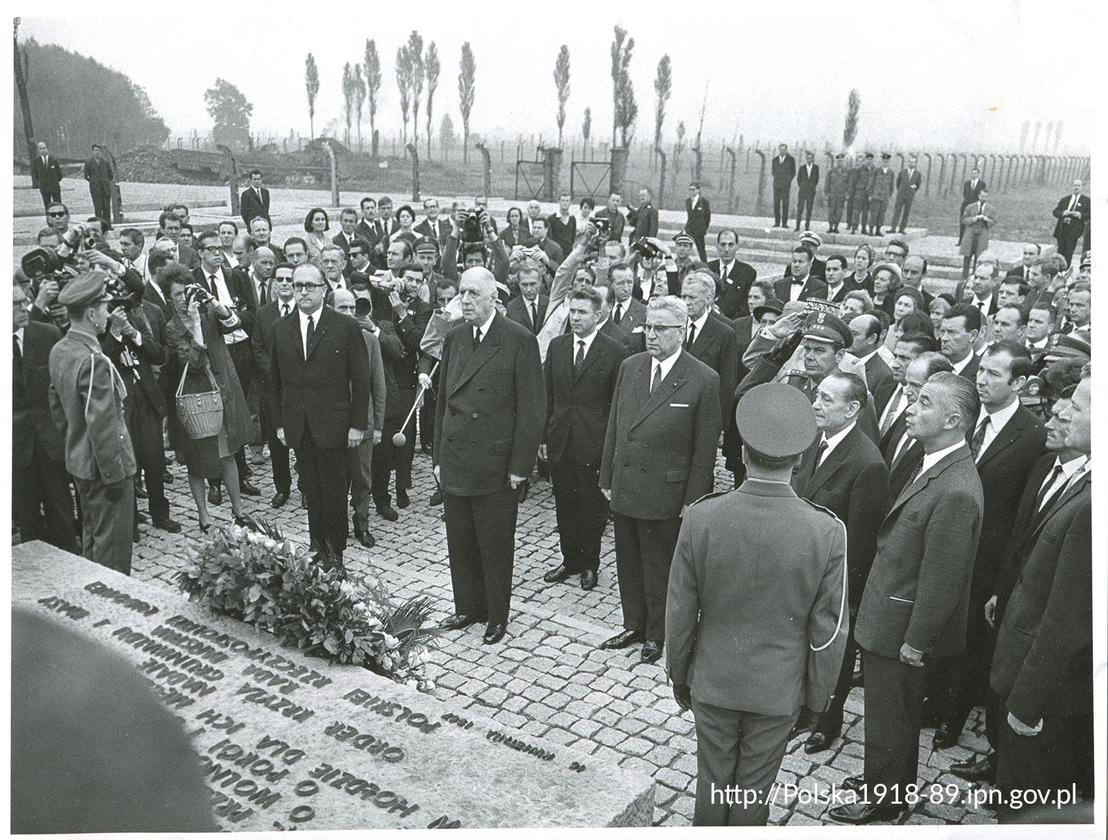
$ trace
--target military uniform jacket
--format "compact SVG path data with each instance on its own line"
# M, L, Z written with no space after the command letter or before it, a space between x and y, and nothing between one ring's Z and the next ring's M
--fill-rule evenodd
M868 194L874 171L872 168L863 166L854 168L849 171L848 179L849 189L848 194L857 198L865 198Z
M844 526L831 512L798 498L788 485L748 479L735 491L703 499L689 508L684 516L670 572L667 602L665 651L672 683L690 686L693 697L702 703L767 715L794 714L802 703L819 712L826 708L842 663L847 637L845 557L847 540Z
M990 677L990 684L1010 712L1025 724L1034 725L1046 715L1092 715L1092 552L1091 475L1087 472L1066 489L1035 530L1033 547L1022 569L1001 622Z
M644 351L625 360L620 368L607 428L599 479L600 488L611 490L611 510L633 518L659 520L679 517L683 508L713 489L715 456L722 423L720 408L718 374L684 350L679 350L679 358L651 394L652 357Z
M103 352L97 338L78 330L71 329L50 351L50 403L52 415L65 440L65 468L74 478L110 484L132 477L137 469L125 417L124 404L126 389L112 362Z
M855 629L855 638L863 650L897 660L903 642L935 659L956 654L964 649L972 572L979 539L983 512L983 496L980 480L969 448L964 446L951 453L921 475L901 492L879 529L877 539L877 554L863 593Z
M850 189L850 172L844 167L840 167L836 166L829 171L825 183L825 191L827 196L833 198L846 198Z
M891 169L878 169L873 172L868 191L869 198L872 200L888 200L893 193L896 175Z

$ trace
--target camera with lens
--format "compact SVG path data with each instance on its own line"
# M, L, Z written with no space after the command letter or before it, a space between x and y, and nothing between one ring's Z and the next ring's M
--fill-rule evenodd
M629 250L633 253L637 253L643 260L649 261L657 258L663 255L662 250L656 245L648 240L646 236L641 238L632 243Z
M461 226L461 241L466 242L484 242L484 234L481 222L481 210L476 208L470 208L465 211L465 218Z
M207 312L213 300L212 295L204 288L198 284L188 284L185 289L185 299L186 307L190 307L194 301L198 303L198 308L200 312Z
M607 239L610 235L611 229L611 220L607 217L594 216L590 221L592 222L596 229L598 234L603 238Z

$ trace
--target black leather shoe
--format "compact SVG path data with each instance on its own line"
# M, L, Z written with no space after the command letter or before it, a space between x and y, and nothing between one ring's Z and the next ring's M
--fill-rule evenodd
M429 500L430 506L438 506L442 504L443 499L441 490L437 490L433 492Z
M250 517L240 514L233 517L233 521L236 526L253 529L256 530L256 524Z
M839 735L839 731L832 732L824 732L816 730L811 733L805 743L804 750L806 754L812 754L824 751L830 748L833 743Z
M955 763L951 765L950 772L962 779L975 782L986 781L990 783L995 783L997 770L996 752L989 753L972 761Z
M246 478L241 478L239 484L240 493L243 495L255 497L261 495L261 490L254 485Z
M591 569L587 569L580 575L580 582L581 588L585 591L590 591L596 587L598 580L598 575L596 571Z
M663 650L663 641L647 640L642 647L640 654L640 661L646 663L655 662L661 658Z
M806 707L802 709L790 732L788 740L791 741L800 735L813 729L819 717L813 717Z
M222 504L222 497L221 486L218 484L214 484L209 487L208 496L208 503L217 506Z
M393 522L398 521L399 516L396 510L390 505L385 505L376 509L378 514L387 521Z
M366 548L371 548L375 546L375 539L368 528L354 528L355 537L362 546Z
M865 782L864 777L865 776L860 775L856 776L851 776L846 778L840 783L840 787L844 790L848 791L852 791L856 793L860 792Z
M153 524L155 528L171 533L179 533L182 531L182 527L179 523L172 519L167 517L165 520L155 520Z
M864 675L863 671L859 669L854 671L852 674L851 683L851 687L864 687Z
M137 499L148 499L148 494L146 490L140 483L136 483L135 487L134 494Z
M614 649L622 649L636 643L645 642L645 635L640 631L625 630L620 633L606 640L599 645L599 648L607 650Z
M396 493L397 507L404 509L408 507L410 503L409 497L406 490L402 490L398 489Z
M543 577L544 582L551 584L563 582L569 578L572 574L563 563L553 570L545 574Z
M895 822L905 813L903 809L897 806L890 806L872 805L868 803L859 801L851 804L839 806L829 810L828 815L831 819L837 822L858 825L862 825L877 822Z
M439 628L446 630L459 630L474 624L487 620L485 617L473 614L456 614L440 622Z
M288 492L284 491L278 491L273 497L270 503L272 507L277 508L284 506L289 500L290 496Z
M936 731L931 742L934 750L941 750L957 745L961 732L960 727L957 732L948 723L943 723Z
M504 636L506 631L506 625L502 623L498 624L489 624L483 637L483 643L487 645L497 644Z

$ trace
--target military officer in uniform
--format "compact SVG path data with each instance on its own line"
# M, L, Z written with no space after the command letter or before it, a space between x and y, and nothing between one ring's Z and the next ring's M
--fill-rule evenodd
M71 280L56 298L66 308L71 326L66 335L50 351L50 411L65 440L65 469L75 480L82 513L82 547L85 558L128 575L131 567L136 462L124 412L126 389L120 374L101 348L99 337L105 330L109 319L105 273L95 270Z
M838 153L835 157L835 162L827 177L825 184L825 190L829 208L828 233L839 233L838 229L842 216L844 204L847 198L850 187L850 172L846 169L844 161L846 156L842 153Z
M891 157L890 153L886 152L881 154L882 160L881 168L875 171L872 176L868 192L869 212L869 234L875 236L881 236L888 203L894 191L896 176L889 165Z
M675 700L682 710L692 709L696 725L698 768L694 825L766 825L769 812L769 792L779 770L792 727L803 706L815 713L827 708L844 654L847 632L846 529L831 512L798 497L789 482L799 456L813 444L817 433L813 407L800 390L780 383L765 383L751 390L738 404L734 415L742 440L747 479L735 492L708 495L686 509L669 576L666 619L667 662Z
M874 171L873 166L874 154L866 153L862 163L856 165L850 172L848 192L848 215L850 228L849 233L856 233L860 218L863 235L867 232L869 201L869 191Z

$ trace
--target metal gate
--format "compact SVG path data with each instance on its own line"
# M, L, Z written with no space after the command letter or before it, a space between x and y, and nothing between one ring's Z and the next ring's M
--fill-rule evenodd
M611 161L573 161L571 165L571 194L576 202L583 197L588 196L601 205L606 201L609 194L611 170Z
M545 181L546 177L546 169L544 161L531 161L517 160L516 165L515 188L515 200L529 200L542 198L546 191ZM521 194L521 180L524 189Z

